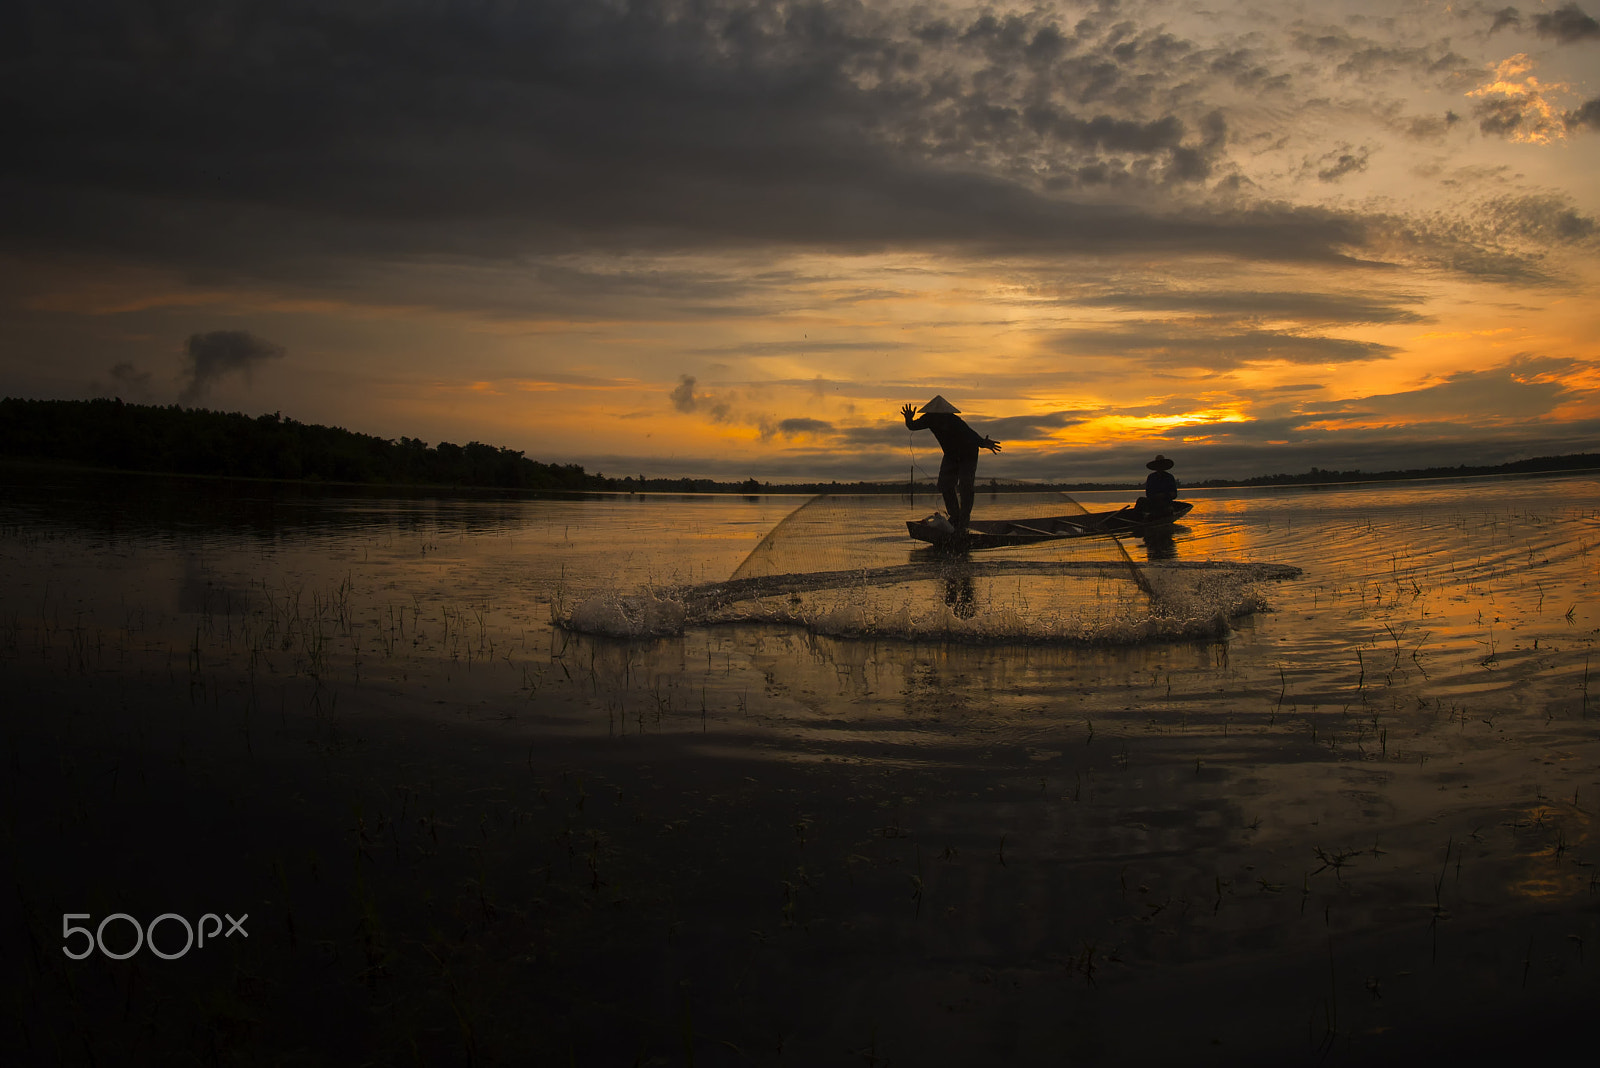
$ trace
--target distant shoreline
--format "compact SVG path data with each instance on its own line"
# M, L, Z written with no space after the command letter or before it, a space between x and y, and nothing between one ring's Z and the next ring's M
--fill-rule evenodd
M41 401L6 398L0 401L0 458L6 465L55 470L227 479L279 484L449 491L520 490L538 493L903 494L935 494L935 482L763 482L752 478L737 482L690 478L615 478L587 473L581 465L546 464L528 459L519 451L473 442L461 447L445 441L433 447L410 437L395 441L272 415L255 417L206 410L124 404L120 400ZM1553 474L1600 470L1600 452L1522 459L1494 465L1465 465L1371 472L1322 470L1186 482L1182 489L1306 487L1524 474ZM987 493L1139 491L1140 481L1051 483L992 480L976 488Z
M910 484L860 483L764 483L757 489L741 484L694 480L695 488L683 488L681 479L651 479L649 489L610 487L577 489L512 487L442 483L389 483L208 474L181 471L137 470L44 459L0 456L0 468L85 474L127 475L249 483L282 486L446 493L462 495L519 492L535 496L713 494L717 495L812 496L822 493L853 495L911 494ZM1228 489L1264 489L1325 488L1387 482L1444 481L1515 475L1555 475L1600 472L1600 457L1590 465L1510 470L1511 464L1485 469L1433 469L1436 473L1377 472L1346 478L1311 481L1245 480L1208 480L1182 486L1182 492ZM1140 492L1142 483L1076 483L1070 484L1004 483L978 486L979 494L1047 492ZM914 495L931 496L939 492L933 482L917 482L914 487Z

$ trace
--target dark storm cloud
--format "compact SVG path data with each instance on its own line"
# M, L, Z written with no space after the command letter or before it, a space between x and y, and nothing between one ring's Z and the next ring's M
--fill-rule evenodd
M1584 242L1600 231L1600 223L1579 211L1565 198L1554 195L1529 196L1498 198L1487 203L1483 213L1491 220L1497 236L1512 235L1547 246L1559 244Z
M776 425L777 432L782 435L788 437L803 435L820 435L830 433L833 429L833 424L826 421L802 417L781 420Z
M1260 396L1268 396L1274 394L1296 395L1308 393L1316 393L1326 388L1326 383L1291 383L1275 386L1253 387L1251 393Z
M1564 122L1568 129L1577 129L1584 128L1600 130L1600 96L1589 100L1576 110L1566 112L1564 116Z
M1408 256L1464 276L1529 285L1565 285L1559 264L1549 258L1551 252L1564 248L1581 249L1592 245L1600 228L1600 222L1576 208L1570 200L1557 194L1497 197L1479 203L1455 216L1410 221L1395 219L1387 231L1390 238L1407 250L1391 250L1396 257Z
M1346 339L1263 330L1215 333L1168 324L1114 330L1082 330L1059 334L1052 345L1059 352L1070 355L1115 356L1132 359L1149 366L1202 366L1218 369L1253 363L1278 361L1305 364L1348 363L1387 359L1397 350L1389 346Z
M1554 38L1561 43L1570 43L1588 39L1600 38L1600 23L1583 11L1574 3L1570 3L1553 12L1536 14L1533 20L1536 33L1542 37Z
M696 380L694 376L684 374L680 376L679 385L669 393L669 400L673 408L680 412L687 413L694 411L697 406L697 397L695 392Z
M1059 142L1104 150L1144 152L1173 149L1180 144L1184 131L1182 123L1172 116L1166 116L1149 123L1115 119L1104 115L1085 120L1046 102L1029 106L1022 116L1023 122L1036 133L1045 135Z
M925 440L931 442L931 438L918 439L904 427L903 423L897 419L863 426L850 426L838 428L836 440L854 450L873 449L898 449L903 455L909 442L914 443ZM937 448L936 444L925 447Z
M1465 277L1530 286L1560 286L1569 282L1561 259L1550 254L1565 249L1581 251L1594 240L1600 223L1577 209L1569 199L1556 193L1494 198L1467 206L1453 215L1373 218L1374 254L1442 270Z
M1343 27L1301 28L1290 35L1290 42L1300 50L1332 62L1338 73L1360 79L1368 79L1398 71L1436 77L1470 69L1471 62L1451 50L1447 38L1417 46L1398 46L1352 33Z
M717 356L734 356L738 355L769 356L863 352L880 353L904 347L898 344L877 342L825 341L801 338L789 341L756 342L692 349L687 351L694 355Z
M109 369L110 385L95 383L94 392L98 395L108 397L126 398L130 400L144 400L149 398L152 373L140 369L130 362L123 361L116 364Z
M982 414L963 411L962 417L976 430L1004 443L1049 439L1052 431L1084 423L1096 413L1087 411L1062 411L992 418ZM932 436L922 431L908 432L897 413L894 418L871 424L839 427L835 431L838 441L857 449L883 448L905 450L909 442L917 452L939 449Z
M833 424L813 418L799 417L780 419L763 412L763 394L776 383L769 381L732 384L720 381L715 391L702 390L695 375L680 374L678 385L667 394L672 409L685 414L697 414L707 422L720 425L740 425L755 427L764 441L778 436L791 437L799 435L823 436L832 433ZM802 382L820 396L829 381L818 378Z
M1473 113L1478 120L1480 132L1494 136L1507 137L1535 133L1547 120L1537 106L1538 102L1525 97L1509 96L1494 96L1483 100L1474 106Z
M140 370L128 362L121 362L112 367L110 371L113 381L141 393L147 390L151 377L149 372Z
M1460 116L1452 111L1447 111L1442 115L1417 116L1406 122L1401 128L1401 132L1410 139L1418 141L1440 141L1460 120Z
M1514 29L1521 29L1521 19L1519 11L1514 7L1505 7L1494 13L1493 21L1489 31L1490 34L1508 26Z
M1161 311L1190 311L1252 319L1291 319L1306 323L1374 324L1379 323L1407 323L1427 321L1426 317L1405 306L1423 303L1422 295L1395 291L1382 294L1276 291L1269 292L1227 291L1178 292L1157 290L1118 292L1074 297L1072 303L1130 310Z
M1215 159L1226 143L1226 121L1220 112L1211 112L1202 120L1200 141L1185 145L1186 127L1176 116L1167 115L1147 123L1098 115L1086 120L1047 103L1035 103L1022 112L1022 120L1031 131L1055 142L1100 152L1122 152L1138 154L1168 153L1165 175L1168 181L1197 182L1209 176ZM1077 175L1086 185L1108 180L1097 171L1107 166L1106 161L1091 157L1091 161L1077 168Z
M1409 245L1406 251L1421 263L1460 276L1490 282L1509 283L1527 286L1547 286L1561 284L1561 280L1537 251L1522 251L1483 245L1475 239L1475 233L1467 223L1451 222L1430 230L1426 224L1418 226L1397 225L1395 236L1397 243Z
M1291 80L1287 74L1273 71L1254 50L1246 48L1229 48L1211 55L1207 58L1206 69L1208 73L1223 78L1237 88L1256 93L1267 94L1283 92L1289 85Z
M1052 167L1070 184L1095 173L1143 188L1205 180L1226 158L1227 120L1212 108L1179 114L1166 90L1214 60L1165 32L1062 27L1041 14L951 24L948 34L924 16L854 5L789 5L739 0L609 6L563 0L517 5L307 3L132 9L118 3L23 1L0 62L0 103L8 113L8 152L0 170L0 237L6 244L131 255L179 266L201 281L266 275L301 279L315 262L336 275L350 258L513 257L575 249L725 249L773 243L858 251L904 246L973 251L1201 253L1296 261L1336 261L1366 236L1360 219L1330 211L1274 205L1230 211L1157 212L1150 196L1090 206L1050 193Z
M1365 171L1368 165L1368 151L1364 148L1359 150L1353 150L1332 154L1323 161L1328 164L1317 171L1318 180L1325 183L1336 182L1348 175Z
M879 287L843 287L833 275L779 269L740 269L739 256L732 261L697 258L691 267L679 256L585 256L517 257L515 270L505 270L503 264L461 256L449 260L406 258L389 263L335 261L321 266L301 264L301 270L272 270L275 291L288 299L361 301L376 293L378 305L465 311L495 320L557 319L571 324L627 321L694 322L750 316L753 307L766 314L815 305L817 284L827 286L826 300L833 304L883 299L897 294ZM783 346L774 342L770 350L743 346L704 347L687 351L697 355L776 354ZM827 351L828 345L808 349L809 342L797 341L792 351Z
M990 419L974 418L973 422L986 434L1000 441L1017 441L1040 440L1050 437L1052 431L1081 424L1088 421L1095 413L1084 411L1070 410Z
M249 376L253 367L263 361L282 358L286 352L283 348L245 331L215 331L209 333L192 335L187 341L185 372L188 378L178 398L180 404L191 404L203 397L216 382L225 377L239 373Z
M515 283L524 301L526 290L533 287L538 295L559 303L569 317L588 316L612 318L619 306L637 305L648 309L647 314L657 317L674 313L701 318L735 313L742 301L763 290L764 285L799 282L796 278L777 276L777 272L755 272L739 276L725 271L655 265L646 270L619 264L610 266L546 260L530 264ZM436 285L438 272L431 271L429 280ZM483 279L470 279L468 284L481 284Z

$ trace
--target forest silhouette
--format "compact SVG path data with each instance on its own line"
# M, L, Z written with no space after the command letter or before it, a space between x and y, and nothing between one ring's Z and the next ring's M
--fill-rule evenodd
M0 401L0 455L138 471L253 478L362 483L439 485L557 490L606 489L610 481L575 464L548 464L528 459L520 451L473 442L463 445L440 441L435 447L409 436L391 440L334 427L302 423L277 413L257 417L193 408L125 404L119 400L50 401L9 398Z
M0 401L0 457L158 473L367 484L511 488L543 491L869 493L932 492L932 482L816 482L775 484L750 478L738 483L699 478L608 477L575 464L550 464L528 459L521 451L475 442L430 444L404 435L397 441L335 427L303 423L276 413L255 417L196 408L126 404L119 399L59 401L6 398ZM1465 465L1371 472L1312 468L1307 472L1185 482L1187 488L1298 485L1580 470L1600 467L1600 453L1529 458L1495 465ZM991 481L981 489L996 491L1129 489L1139 483Z

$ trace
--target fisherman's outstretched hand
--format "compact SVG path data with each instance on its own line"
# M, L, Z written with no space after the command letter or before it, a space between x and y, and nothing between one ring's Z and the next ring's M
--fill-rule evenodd
M983 447L996 454L1001 451L1001 443L986 436L981 445Z
M913 421L917 410L913 404L908 403L903 406L901 410L904 420L908 424Z

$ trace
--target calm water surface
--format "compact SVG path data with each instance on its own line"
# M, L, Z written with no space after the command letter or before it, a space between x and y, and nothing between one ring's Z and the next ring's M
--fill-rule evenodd
M683 812L758 813L807 856L763 877L755 898L717 906L744 930L849 932L817 959L789 958L783 967L832 975L866 938L883 981L929 997L976 998L961 1050L988 1055L1001 1025L1046 1050L1057 1032L1013 1017L1034 993L1001 1003L961 986L980 973L1144 992L1248 964L1270 988L1306 986L1281 1032L1354 1049L1406 1021L1449 1019L1448 998L1494 999L1503 989L1569 991L1594 982L1596 843L1590 818L1600 800L1600 712L1590 691L1600 619L1600 479L1591 475L1190 493L1196 508L1170 542L1100 539L942 560L914 550L902 524L933 509L928 498L739 496L441 497L143 478L9 473L0 516L0 658L16 679L138 680L205 695L228 728L195 748L224 755L266 730L252 715L271 692L281 732L294 714L312 716L323 739L419 728L520 754L591 742L584 779L632 789L640 760L714 770L787 769L811 786L746 790L733 810L662 787L657 815L669 828ZM874 1025L818 993L809 1040L857 1044ZM1451 994L1413 979L1439 962L1441 916L1478 955L1453 958ZM1060 495L980 497L980 515L1039 515L1072 510ZM595 833L591 856L629 857L620 827ZM1306 1022L1337 1000L1344 982L1346 1026ZM1329 983L1327 955L1336 943L1357 959ZM1156 1039L1129 1034L1103 1054L1132 1056ZM53 689L10 716L50 717ZM634 860L668 869L660 843L643 844ZM1227 1034L1235 1049L1264 1033L1256 1020ZM1119 494L1082 494L1090 511L1124 504ZM721 844L695 870L736 864ZM96 730L137 733L107 709ZM830 820L839 831L831 853L814 843ZM912 1001L881 1003L886 1028Z
M1594 593L1600 521L1593 475L1194 493L1195 512L1169 543L1100 539L974 554L953 564L914 550L902 523L930 509L926 498L669 495L538 499L408 497L140 478L33 476L12 486L0 511L1 611L13 637L34 628L131 640L180 642L232 615L242 625L292 611L309 620L336 603L343 623L323 637L324 658L398 657L400 620L410 620L405 656L464 659L495 648L541 649L577 643L591 654L669 660L686 645L731 646L785 638L846 662L912 663L930 651L995 670L1030 661L1075 671L1086 665L1159 661L1168 675L1232 679L1238 691L1271 690L1275 706L1321 707L1409 688L1426 701L1496 700L1507 710L1564 709L1582 694L1583 660L1600 620ZM1060 494L982 498L979 509L992 516L1069 510ZM725 598L714 596L734 575L772 581ZM586 646L585 634L661 641ZM1116 494L1081 494L1090 510L1118 505Z
M898 497L601 496L569 499L403 496L157 479L31 476L0 507L1 624L12 647L104 666L134 647L256 661L273 671L400 682L402 677L496 701L581 663L589 685L573 728L621 732L632 692L647 691L654 709L735 705L749 715L724 719L726 733L765 739L776 716L802 748L841 729L959 744L975 729L1018 738L1073 732L1100 718L1123 725L1260 725L1281 739L1298 724L1339 755L1341 745L1407 751L1413 759L1454 752L1486 734L1548 744L1591 739L1586 680L1599 618L1600 516L1594 475L1192 493L1197 509L1169 544L1110 538L978 554L952 563L915 551L902 526L930 504ZM1068 511L1059 494L980 499L985 515ZM733 575L772 581L723 600L714 596ZM1082 495L1090 510L1119 504L1116 494ZM647 729L701 728L663 715ZM912 712L945 697L948 715ZM1547 784L1570 798L1582 781Z

